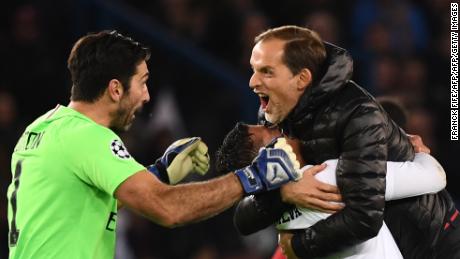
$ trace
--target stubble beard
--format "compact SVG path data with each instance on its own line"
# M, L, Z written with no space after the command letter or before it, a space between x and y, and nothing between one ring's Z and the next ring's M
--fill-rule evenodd
M122 105L120 105L120 106L115 113L115 115L110 127L114 132L118 132L120 133L125 132L129 130L132 124L130 113L129 109L128 109Z

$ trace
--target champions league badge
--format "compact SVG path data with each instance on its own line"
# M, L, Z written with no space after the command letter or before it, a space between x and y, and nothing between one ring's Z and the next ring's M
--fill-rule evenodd
M120 158L124 159L128 159L131 157L123 143L119 140L113 140L111 144L111 149L114 155L118 156Z

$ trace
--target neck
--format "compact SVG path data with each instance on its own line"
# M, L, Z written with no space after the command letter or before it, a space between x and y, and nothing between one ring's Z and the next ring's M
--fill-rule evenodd
M96 101L92 103L80 101L71 101L68 106L68 107L73 109L78 112L86 116L95 122L105 127L109 127L111 121L109 113L107 110L107 106L102 104L100 101Z

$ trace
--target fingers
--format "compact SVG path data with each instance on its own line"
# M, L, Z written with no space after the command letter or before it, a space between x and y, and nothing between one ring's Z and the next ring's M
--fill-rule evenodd
M430 154L431 151L430 150L423 142L422 138L418 135L411 135L407 134L410 140L415 152L418 153L420 153L421 152Z
M342 200L342 196L340 194L332 193L318 192L320 193L318 193L314 195L313 196L318 199L325 201L332 202L341 202Z
M304 172L303 177L306 178L310 175L312 177L309 177L308 181L313 181L316 186L316 188L322 191L327 193L331 193L340 194L339 190L337 186L332 185L319 181L315 178L313 176L325 169L328 165L324 163L323 164L314 166L308 169Z
M198 163L209 163L209 157L208 153L194 152L192 155L192 156L196 161Z
M209 169L209 164L207 163L194 163L194 171L202 175L206 174Z
M309 194L313 198L328 202L342 202L342 197L340 193L338 187L321 182L312 177L311 181L315 181L315 182L312 186L311 190Z
M287 142L285 138L278 138L274 146L274 148L276 148L281 149L285 151L289 157L289 158L293 164L295 170L299 170L300 168L300 164L297 159L296 155L293 150L293 149Z
M414 146L414 151L417 153L425 153L430 154L430 152L431 152L429 148L425 146Z
M312 167L311 167L304 172L304 175L307 174L315 175L323 170L327 167L327 164L324 163L320 165L316 165Z
M318 181L318 185L317 188L322 191L324 192L331 193L340 194L340 192L337 186L332 185L328 184ZM317 181L316 178L315 180Z
M198 145L196 149L196 152L198 152L202 154L207 154L208 152L208 148L206 144L202 141L200 140Z
M194 138L190 138L186 143L183 143L184 147L185 148L181 151L178 152L180 153L185 154L189 154L193 151L196 150L199 145L202 141L201 142L201 138L197 137L192 137Z
M199 141L198 145L195 150L191 154L194 165L194 171L200 174L203 175L209 170L210 162L209 164L210 158L208 152L208 148L204 142L200 141Z
M304 205L304 206L309 208L319 210L328 213L334 213L343 209L344 207L344 205L340 204L327 202L316 198L311 198L309 201L309 203Z
M192 158L193 163L194 167L194 171L202 175L204 175L209 169L210 164L209 163L210 160L208 152L208 148L204 142L200 141L199 141L194 151L189 154Z

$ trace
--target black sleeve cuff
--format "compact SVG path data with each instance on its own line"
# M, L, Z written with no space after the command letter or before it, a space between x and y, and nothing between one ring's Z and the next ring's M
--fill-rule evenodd
M302 240L303 230L302 232L298 232L294 234L291 240L291 244L293 251L298 258L307 258L308 256L308 254L303 245Z
M157 159L155 163L147 167L148 171L149 171L156 176L159 180L163 182L163 183L170 184L169 177L167 172L167 168L160 162L160 159Z

